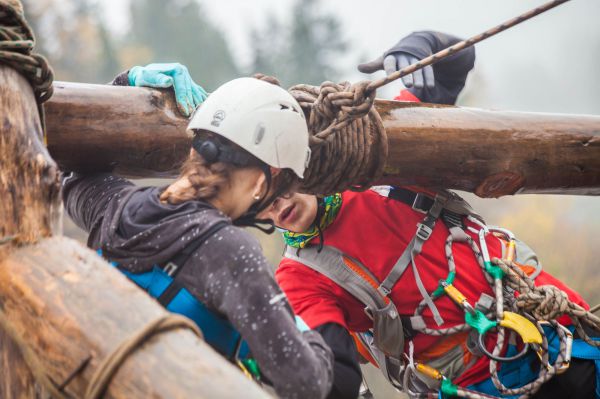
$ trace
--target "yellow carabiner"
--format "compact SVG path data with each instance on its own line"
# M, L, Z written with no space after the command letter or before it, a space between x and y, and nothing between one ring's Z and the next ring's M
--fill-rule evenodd
M516 250L516 244L514 239L511 239L508 243L508 247L507 245L505 260L512 262L515 260Z
M542 336L534 324L524 317L516 313L505 311L503 313L503 319L499 322L500 326L511 329L519 334L524 343L541 344L542 342Z
M444 378L440 371L432 367L425 364L419 363L415 363L415 366L416 370L432 379L437 380L441 380Z

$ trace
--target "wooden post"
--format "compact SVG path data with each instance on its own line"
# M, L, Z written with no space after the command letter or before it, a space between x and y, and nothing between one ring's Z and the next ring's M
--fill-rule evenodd
M91 362L66 386L65 392L74 397L82 397L94 372L98 366L119 344L153 320L167 313L160 305L92 251L67 238L50 236L59 231L60 208L58 169L43 145L38 113L32 91L27 81L15 71L5 66L0 66L0 196L0 321L0 366L10 364L0 370L0 394L9 398L31 398L38 394L30 369L39 381L48 381L55 386L60 384L89 357ZM267 396L260 388L188 330L173 330L153 337L129 357L115 375L104 398L222 398L229 397L262 398Z
M484 110L378 100L376 106L382 117L387 131L390 151L385 176L379 183L465 190L483 197L494 197L519 193L557 193L591 195L600 195L600 116L543 114ZM190 142L184 131L188 121L177 113L172 94L150 89L56 82L54 96L46 106L49 150L61 167L71 170L92 171L111 170L119 174L132 177L154 177L173 176L189 151Z

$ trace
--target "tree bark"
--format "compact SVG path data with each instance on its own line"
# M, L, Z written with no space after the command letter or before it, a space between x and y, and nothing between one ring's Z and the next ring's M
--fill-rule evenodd
M82 397L93 373L101 361L124 340L150 322L167 313L162 307L92 251L72 240L62 237L42 239L39 243L16 249L0 263L0 325L24 348L27 357L34 359L33 367L59 385L85 360L91 356L90 364L67 386L66 391L74 397ZM104 398L262 398L268 396L189 330L176 330L156 335L130 356L115 375Z
M473 192L482 197L494 197L519 193L554 193L592 195L600 195L600 116L543 114L484 110L378 100L376 106L384 121L390 149L385 176L379 183L414 185L431 188L449 188ZM148 89L56 82L54 96L47 105L48 144L50 152L62 168L83 171L109 171L131 177L173 177L190 149L190 142L185 132L187 121L177 113L172 94Z
M0 370L0 393L11 398L35 397L39 392L32 375L40 382L59 385L88 357L92 360L66 387L66 392L74 397L83 397L91 377L101 361L122 342L148 323L167 313L161 306L93 252L72 240L60 237L46 238L60 231L59 224L61 207L58 169L43 145L37 107L29 83L12 69L0 65L0 199L0 315L1 365L11 365ZM265 393L190 331L180 329L156 335L130 356L115 375L104 397L109 398L170 398L267 397ZM99 114L92 114L92 123Z
M0 127L0 261L9 253L16 243L24 244L34 242L55 232L60 232L59 218L61 203L59 197L58 169L42 143L42 130L40 125L37 106L29 83L20 75L10 68L0 66L0 110L2 110ZM10 334L3 325L0 329L0 397L9 399L42 397L44 390L37 383L22 355L21 349L14 340L16 335ZM0 319L4 314L4 302L0 300Z

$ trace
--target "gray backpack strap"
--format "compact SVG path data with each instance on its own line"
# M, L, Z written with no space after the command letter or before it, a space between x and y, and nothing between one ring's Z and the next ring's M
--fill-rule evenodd
M310 246L300 250L296 255L297 249L290 247L286 248L285 257L299 262L324 275L346 290L367 307L371 311L375 309L380 309L386 306L385 300L368 282L353 272L345 265L342 252L333 247L324 245L320 253L316 247Z
M374 343L382 352L402 361L404 349L404 331L401 318L394 303L381 295L373 285L345 264L344 257L348 258L361 268L362 272L368 275L373 281L378 282L370 271L358 261L344 254L332 246L324 246L320 251L315 247L302 248L299 252L295 249L288 247L285 253L285 257L296 261L324 275L344 289L365 305L365 312L373 321L373 337Z
M421 253L423 245L430 237L437 221L449 198L445 192L436 196L433 204L429 210L423 221L418 224L416 234L392 268L387 276L381 284L378 289L381 294L387 296L410 264L412 267L417 286L426 304L432 312L434 319L438 325L442 324L443 320L438 310L430 296L426 290L418 272L414 259Z

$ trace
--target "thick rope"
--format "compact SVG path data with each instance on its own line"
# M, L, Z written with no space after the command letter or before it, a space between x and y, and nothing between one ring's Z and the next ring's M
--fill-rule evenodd
M600 318L577 304L569 300L567 294L563 291L554 286L546 285L537 287L531 279L516 265L512 262L506 262L505 260L495 259L494 263L502 269L506 275L505 279L507 285L519 293L514 303L513 307L517 310L524 313L530 314L537 320L543 320L547 321L554 320L563 315L569 316L581 338L587 343L596 347L600 347L600 341L592 340L585 331L584 325L600 332Z
M35 43L35 39L32 31L22 14L7 4L0 2L0 63L5 64L18 71L26 77L32 86L37 101L41 103L49 99L52 94L52 88L53 72L46 59L41 55L32 52Z
M320 87L305 85L296 85L289 90L299 103L307 117L312 155L309 167L306 171L302 185L302 192L325 195L350 189L357 190L366 190L382 175L388 152L386 132L379 114L373 107L376 91L366 94L365 89L369 82L362 82L358 84L324 82Z
M53 90L52 84L53 78L53 72L46 59L41 55L32 52L35 43L35 39L32 31L24 17L21 9L14 8L19 4L11 5L5 2L0 2L0 63L8 66L14 69L23 75L29 82L33 90L38 106L42 126L44 126L44 116L41 104L51 97Z
M84 397L86 399L97 399L101 398L108 387L113 377L121 366L128 358L132 354L146 343L150 339L157 334L180 328L185 328L189 329L198 337L202 338L202 334L197 325L190 320L182 316L175 314L166 314L157 319L145 326L139 331L124 341L110 354L101 363L96 370L90 381Z
M301 185L301 191L314 194L329 194L349 189L365 190L382 176L387 159L388 150L386 133L381 119L373 106L377 89L400 78L443 59L570 0L555 0L472 37L378 80L361 82L354 84L325 82L319 87L304 85L293 86L290 91L301 105L308 120L312 158Z

